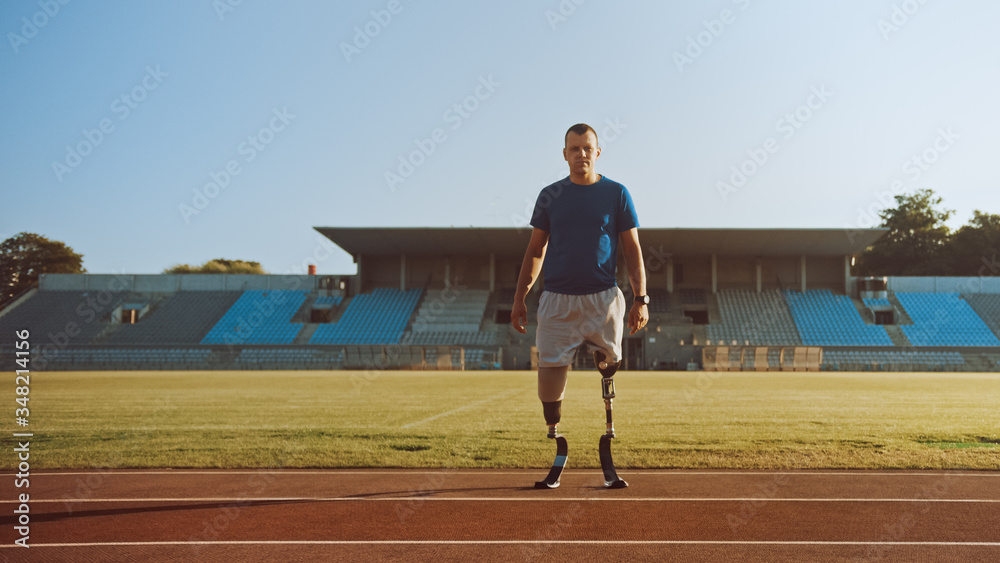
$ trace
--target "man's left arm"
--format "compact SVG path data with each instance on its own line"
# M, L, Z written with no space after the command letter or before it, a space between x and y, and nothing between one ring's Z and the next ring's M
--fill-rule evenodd
M620 234L620 242L624 256L629 279L634 296L646 295L646 282L644 265L637 228L633 228ZM646 325L649 319L648 307L644 304L633 302L630 309L628 324L630 331L630 335L635 333Z

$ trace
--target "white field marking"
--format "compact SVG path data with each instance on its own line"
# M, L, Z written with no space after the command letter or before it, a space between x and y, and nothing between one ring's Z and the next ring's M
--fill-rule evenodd
M357 470L332 468L323 470L306 470L288 469L284 470L262 469L230 470L119 470L107 468L95 471L77 471L37 472L33 475L44 476L129 475L250 475L257 474L280 475L327 475L331 476L352 475L428 475L445 474L454 476L505 475L522 475L543 471L548 468L525 469L516 471L469 468L455 468L443 470L416 470L406 469L384 470ZM894 477L903 476L940 477L1000 477L1000 471L990 471L959 473L943 472L896 472L891 470L883 472L865 471L821 471L803 470L799 471L735 470L701 471L667 470L663 471L649 470L622 470L618 467L620 473L629 475L674 476L771 476L776 475L809 476ZM594 475L597 470L567 469L563 475ZM13 478L16 474L0 473L0 476Z
M1000 547L1000 542L910 541L829 541L737 540L623 540L614 540L228 540L104 542L56 543L32 543L30 547L124 547L209 545L226 546L351 545L514 545L532 544L637 546L640 545L723 545L746 546L769 545L802 546L905 546L928 547ZM2 544L0 548L21 548L13 544Z
M422 424L453 414L502 398L506 398L520 393L524 393L525 389L514 389L493 396L446 412L435 415L425 419L404 425L399 428L403 429L407 429L414 426Z
M448 502L674 502L695 503L740 502L835 503L879 503L1000 504L1000 499L952 499L898 498L783 498L737 497L536 497L434 497L419 495L403 496L361 497L192 497L137 498L71 499L32 499L32 503L65 503L69 501L76 503L178 503L182 502L225 503L304 502L394 502L414 500ZM18 500L0 500L0 504L17 504Z

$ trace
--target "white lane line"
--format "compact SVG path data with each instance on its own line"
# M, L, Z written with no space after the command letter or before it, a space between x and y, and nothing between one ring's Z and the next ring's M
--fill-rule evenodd
M495 400L526 392L522 389L516 389L514 390L501 393L474 403L471 403L455 409L429 417L425 419L404 425L399 428L406 429L419 425L475 407L491 402Z
M775 498L749 497L550 497L438 497L412 495L406 496L360 497L195 497L133 498L75 499L71 498L51 499L31 499L32 503L210 503L313 502L392 502L397 501L482 502L681 502L687 503L708 502L733 502L846 503L914 503L999 504L1000 499L943 499L909 498ZM17 504L18 500L0 500L0 504Z
M334 545L358 545L367 546L390 545L520 545L529 544L630 546L651 545L707 545L740 546L776 545L795 546L904 546L927 547L1000 547L1000 542L916 541L872 541L746 540L617 540L213 540L169 541L102 542L54 543L31 543L31 547L105 547L186 546L245 546ZM3 544L0 548L21 548L12 544Z

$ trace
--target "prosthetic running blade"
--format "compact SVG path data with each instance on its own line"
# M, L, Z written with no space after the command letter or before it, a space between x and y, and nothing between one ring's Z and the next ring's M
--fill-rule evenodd
M567 461L568 445L566 439L560 435L556 435L555 440L556 440L557 450L556 456L550 471L544 480L536 482L534 486L537 489L553 489L559 487L561 475L565 467Z
M622 479L618 477L611 453L611 443L612 437L606 434L601 436L599 446L599 455L606 488L618 489L628 487L628 483Z
M602 375L602 393L606 409L606 433L601 437L599 445L599 455L606 488L616 489L628 487L628 483L622 479L618 477L611 453L611 442L615 435L612 413L613 400L616 396L615 392L613 376L618 366L617 364L610 366L603 362L604 356L595 351L595 363Z

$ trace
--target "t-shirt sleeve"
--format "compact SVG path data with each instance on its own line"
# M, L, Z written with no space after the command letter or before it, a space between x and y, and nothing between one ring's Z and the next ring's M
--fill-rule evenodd
M529 224L533 227L537 228L546 232L551 232L549 216L547 206L542 204L542 199L545 194L545 190L543 189L536 200L531 220ZM550 201L547 197L545 201Z
M618 213L616 220L618 232L624 232L639 227L639 223L635 207L629 192L623 185L622 187L622 193L619 206Z

